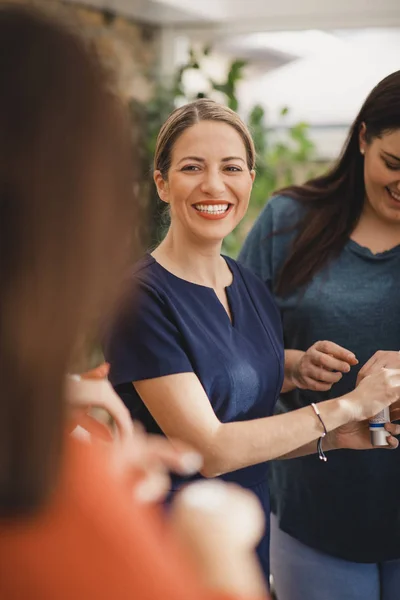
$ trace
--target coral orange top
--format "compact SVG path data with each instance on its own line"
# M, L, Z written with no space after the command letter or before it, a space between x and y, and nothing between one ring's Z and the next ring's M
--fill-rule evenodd
M98 448L69 437L65 454L64 466L57 490L48 506L33 517L13 522L0 522L0 600L227 600L227 595L213 594L202 586L173 539L156 508L139 504L132 496L132 486L127 487L107 469Z

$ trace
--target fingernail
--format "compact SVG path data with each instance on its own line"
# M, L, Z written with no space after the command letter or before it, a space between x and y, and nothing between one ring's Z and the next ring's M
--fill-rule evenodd
M182 474L188 475L192 475L198 472L203 464L203 458L199 453L195 452L188 452L183 454L180 460L181 470Z

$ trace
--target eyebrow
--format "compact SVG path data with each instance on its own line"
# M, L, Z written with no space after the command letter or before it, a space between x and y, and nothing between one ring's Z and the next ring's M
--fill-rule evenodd
M399 162L400 162L400 157L397 156L385 151L383 151L384 154L389 157Z
M245 160L243 158L235 156L230 156L223 159L222 158L222 162L228 162L234 160L238 160L243 162L244 164L245 162Z
M200 157L194 156L187 156L183 158L177 163L179 164L186 160L193 160L197 162L204 163L205 159ZM233 160L238 160L244 163L246 162L243 158L234 156L230 156L222 159L222 162L229 162Z

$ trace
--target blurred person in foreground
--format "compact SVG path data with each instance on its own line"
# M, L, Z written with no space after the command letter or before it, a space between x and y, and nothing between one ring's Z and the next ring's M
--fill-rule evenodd
M137 252L129 241L131 229L138 217L132 187L129 128L123 111L93 50L68 28L29 8L4 6L0 10L0 378L1 407L0 432L0 596L2 600L133 599L197 600L215 598L266 597L265 586L253 551L264 529L262 511L253 496L233 486L187 488L171 510L171 530L148 500L157 500L168 485L167 468L189 474L201 465L197 454L133 431L128 414L106 381L80 381L66 376L79 338L93 326L93 315L110 310L128 252ZM119 425L119 436L111 443L81 441L68 434L71 406L99 405L113 413Z
M246 240L239 259L264 280L273 291L283 319L286 383L278 405L278 413L286 413L348 392L368 375L385 367L400 368L400 70L383 79L369 94L353 124L341 155L328 173L301 186L293 186L280 191L267 204ZM365 453L342 450L333 454L328 463L320 465L308 457L272 464L272 510L271 567L280 600L397 600L400 593L400 453L381 450Z

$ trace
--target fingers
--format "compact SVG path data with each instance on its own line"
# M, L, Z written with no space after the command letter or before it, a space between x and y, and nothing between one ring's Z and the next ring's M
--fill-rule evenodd
M342 373L338 372L334 372L313 364L311 364L304 368L304 375L307 377L319 382L328 383L331 385L339 381L342 377Z
M101 386L101 387L91 403L92 406L103 408L108 412L113 419L115 423L121 440L130 440L133 435L133 425L130 413L120 398L106 379L98 382L88 381L84 383L90 383Z
M388 443L390 449L394 449L398 448L399 444L398 440L395 438L391 436L388 436L386 439Z
M329 371L336 371L346 373L350 371L351 367L349 363L335 358L329 355L322 353L316 350L313 356L313 361L315 365L321 366L325 369Z
M392 422L400 419L400 406L397 405L397 402L390 407L390 413Z
M119 443L113 443L113 467L117 473L128 479L132 477L135 484L133 490L136 498L142 503L153 503L162 501L171 488L169 472L172 471L184 476L191 476L198 472L202 465L202 457L185 444L172 445L167 439L160 436L146 434L135 423L133 439L129 440L123 440Z
M399 435L400 435L400 425L392 423L385 423L385 428L391 435L386 438L389 445L391 449L396 449L399 445L399 441L394 437L392 436Z
M333 383L325 383L311 379L306 378L305 377L304 384L301 389L306 389L312 391L319 391L323 392L328 391L332 388Z
M355 355L350 351L342 347L335 343L330 341L325 340L323 341L319 341L314 344L314 347L317 351L326 355L331 355L335 359L347 365L353 366L359 363Z
M189 527L190 539L197 534L204 535L207 544L215 545L219 540L224 541L224 545L231 544L243 547L254 547L260 539L265 527L265 518L260 504L256 496L250 491L231 483L227 483L217 480L195 482L183 488L175 498L172 508L172 518L175 524L179 529Z
M167 495L170 488L170 479L167 473L163 469L157 470L155 469L151 471L148 471L140 482L135 487L134 492L136 499L145 504L162 502Z
M135 437L130 446L125 446L125 454L129 456L129 466L140 474L140 481L135 487L135 494L138 500L145 503L153 503L162 501L166 496L170 488L169 472L171 471L187 477L193 475L198 472L203 463L201 455L193 450L186 444L179 442L170 443L166 438L156 435L148 435L135 422L134 432Z
M330 341L319 341L310 347L301 360L298 367L298 380L301 387L315 391L327 391L342 378L342 374L350 371L351 367L358 362L354 354L342 347Z
M83 409L87 411L91 408L100 408L105 410L115 420L119 434L122 439L130 439L132 436L132 421L128 410L107 380L103 379L82 379L76 380L68 376L66 383L66 398L70 407L74 409Z
M376 362L378 358L377 353L375 353L363 366L360 370L358 376L357 381L360 380L369 374L370 370L372 367Z
M377 351L363 366L358 375L357 384L363 379L374 372L382 368L389 368L396 369L400 368L400 353L396 351Z
M379 370L384 372L388 378L390 385L397 393L397 399L392 403L396 404L397 400L399 400L400 400L400 369L383 368Z
M389 422L385 424L385 429L392 435L400 435L400 425L393 423Z
M171 443L166 439L161 436L147 436L146 442L142 450L145 455L147 464L158 464L168 471L172 471L180 475L189 476L193 475L199 471L203 464L203 460L200 454L190 448L185 444L175 441Z

